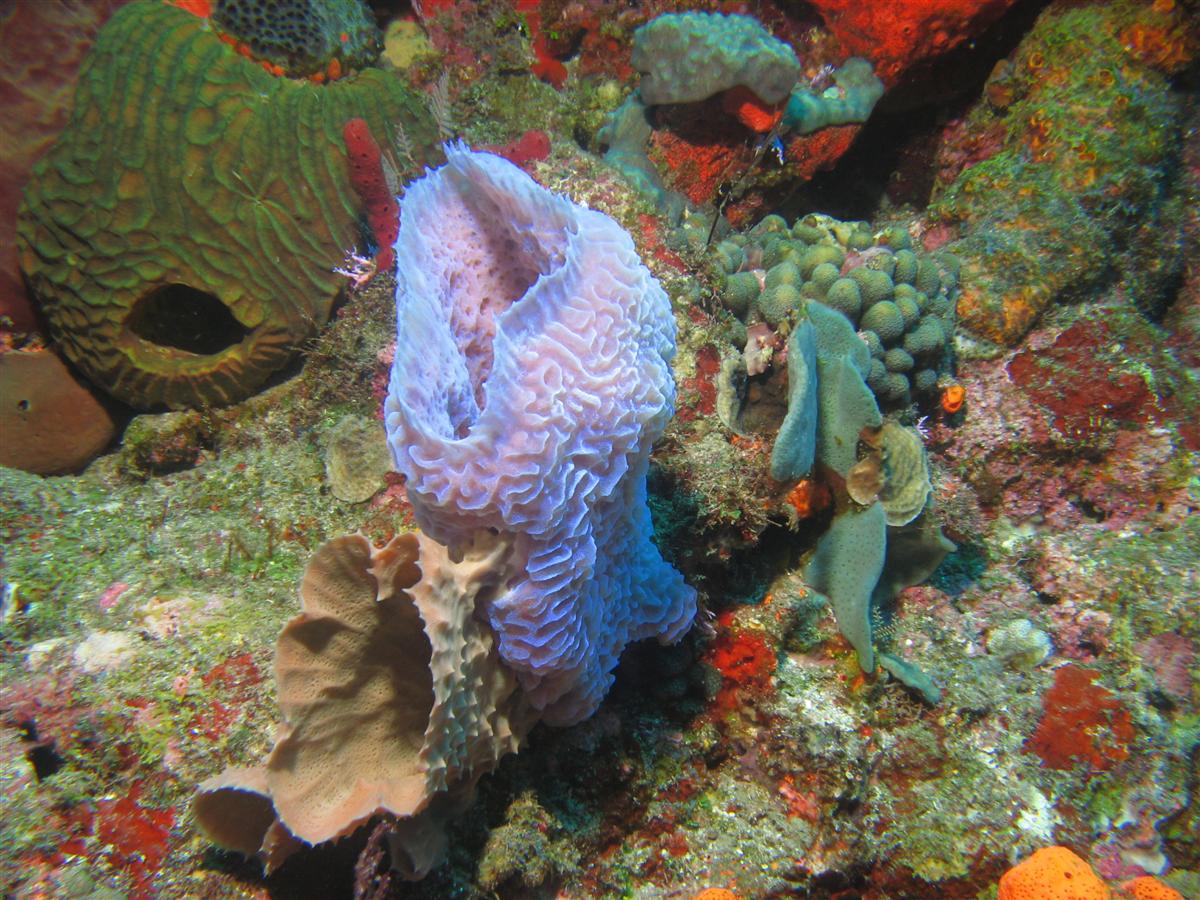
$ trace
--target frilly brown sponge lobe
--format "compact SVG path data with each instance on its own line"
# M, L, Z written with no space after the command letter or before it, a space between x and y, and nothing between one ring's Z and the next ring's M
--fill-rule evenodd
M225 44L202 18L158 2L136 2L123 7L104 28L82 72L70 123L55 146L36 164L18 219L20 264L62 350L97 385L135 407L225 405L248 396L325 322L346 279L332 271L360 241L359 201L350 184L342 128L348 118L363 117L382 145L400 121L420 163L432 159L436 130L420 99L391 74L371 68L326 85L275 77Z

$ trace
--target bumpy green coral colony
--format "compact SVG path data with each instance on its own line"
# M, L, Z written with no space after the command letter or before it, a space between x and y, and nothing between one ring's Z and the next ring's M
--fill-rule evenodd
M95 383L134 407L223 405L249 395L325 322L346 280L333 271L360 242L359 201L349 181L342 127L350 118L363 117L383 143L399 120L420 157L434 141L433 123L420 100L397 79L373 68L324 85L276 77L226 44L201 18L160 2L138 2L121 9L103 31L80 80L70 125L51 151L37 165L19 216L20 263L64 353Z

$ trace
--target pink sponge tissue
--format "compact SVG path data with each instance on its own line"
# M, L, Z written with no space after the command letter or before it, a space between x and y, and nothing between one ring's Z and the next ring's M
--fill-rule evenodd
M398 241L397 342L385 412L390 447L422 530L453 549L482 527L514 535L523 567L486 606L503 657L550 724L571 724L592 715L612 681L611 672L627 643L651 637L670 643L686 632L696 612L695 594L653 545L645 483L650 449L672 416L675 388L669 363L675 352L675 323L664 291L638 257L630 236L611 218L547 191L509 161L456 144L447 146L447 164L410 185L404 196Z

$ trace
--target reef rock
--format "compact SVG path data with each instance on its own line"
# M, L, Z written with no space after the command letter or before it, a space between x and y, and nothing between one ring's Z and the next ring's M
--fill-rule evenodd
M447 165L408 187L396 249L399 274L397 344L385 414L390 446L421 529L453 548L482 528L513 536L520 565L504 591L485 604L503 657L551 724L569 724L592 714L612 682L611 672L628 642L651 637L673 642L687 630L695 614L695 594L653 545L645 485L650 449L672 415L675 390L669 363L674 353L675 328L667 296L637 256L632 240L611 218L548 192L509 162L458 146L447 147Z
M199 827L218 845L250 855L259 854L271 868L303 843L315 844L343 836L377 812L385 811L402 818L393 847L393 864L408 877L422 877L437 860L443 847L442 816L469 797L477 780L517 746L537 718L519 691L515 677L501 664L490 630L476 610L500 589L511 572L511 539L483 533L454 553L420 535L406 534L377 549L362 535L340 537L320 547L309 564L300 586L302 613L286 625L277 642L275 667L283 719L274 748L262 768L230 769L199 785L194 807Z
M0 352L0 465L44 475L63 474L78 471L100 453L113 439L117 427L110 413L54 353L47 350L18 351Z

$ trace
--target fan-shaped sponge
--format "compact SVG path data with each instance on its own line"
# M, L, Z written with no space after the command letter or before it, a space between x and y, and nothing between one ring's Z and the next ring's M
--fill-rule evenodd
M446 548L420 535L404 535L377 549L360 535L337 538L321 547L310 562L301 584L302 613L286 625L277 643L276 674L283 719L274 748L262 769L230 770L199 786L195 809L199 825L217 844L246 853L261 853L270 865L277 864L298 839L314 844L342 836L379 810L414 819L402 832L411 838L407 874L421 876L435 861L440 845L440 824L435 815L447 801L467 796L477 779L517 746L536 717L521 695L513 675L501 664L490 630L476 617L476 609L499 590L511 572L511 541L482 532L453 559Z

